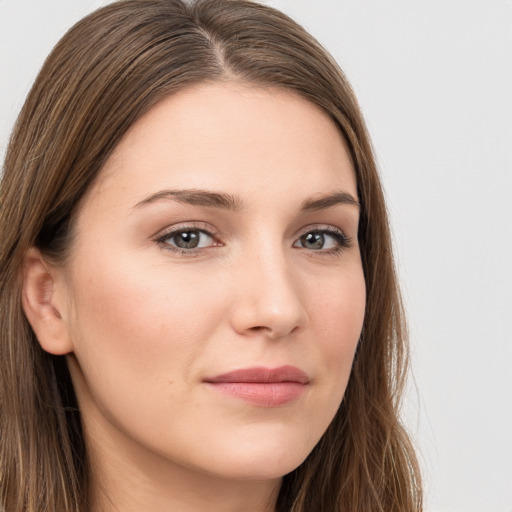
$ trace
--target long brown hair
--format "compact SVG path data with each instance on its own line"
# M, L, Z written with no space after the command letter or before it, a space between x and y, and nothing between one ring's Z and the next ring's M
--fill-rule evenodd
M278 512L418 512L422 507L420 479L414 452L397 415L406 372L407 337L394 267L385 204L367 132L357 102L344 75L326 51L300 26L274 9L243 0L208 0L189 3L179 0L124 0L105 7L84 18L63 37L46 61L22 109L8 147L0 193L0 509L12 512L87 512L89 467L78 407L64 357L47 354L40 347L22 311L20 273L25 252L35 245L55 264L65 260L71 241L74 214L83 195L127 129L163 97L198 82L228 80L293 90L322 108L333 119L349 147L355 170L361 207L359 238L367 291L365 320L349 383L342 403L330 427L302 465L284 477L277 505Z

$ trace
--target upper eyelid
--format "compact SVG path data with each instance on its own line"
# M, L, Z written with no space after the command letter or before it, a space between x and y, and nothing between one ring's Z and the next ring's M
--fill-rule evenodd
M295 242L296 241L300 240L305 234L317 232L324 233L334 238L340 238L344 240L341 242L346 244L350 246L353 240L350 236L345 233L345 231L338 228L330 228L324 227L322 228L311 228L306 230L302 232L302 234L295 238Z
M167 227L156 232L151 238L159 238L162 236L169 236L170 234L188 230L197 230L205 233L213 237L218 236L220 231L210 224L203 221L185 221ZM295 231L291 238L299 238L305 234L312 231L322 231L338 233L348 238L350 238L346 231L340 227L328 224L312 224L303 227Z
M329 232L342 235L348 239L352 238L346 233L346 230L340 228L340 227L329 224L312 224L297 230L293 236L299 238L305 234L316 231L322 231Z

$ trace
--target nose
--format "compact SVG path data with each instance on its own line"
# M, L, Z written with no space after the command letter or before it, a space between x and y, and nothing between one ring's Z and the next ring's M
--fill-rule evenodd
M231 318L232 326L237 333L245 335L262 335L270 339L278 339L283 338L305 327L308 322L308 315L300 289L300 284L281 251L268 251L263 254L254 255L247 261L238 267L236 287Z

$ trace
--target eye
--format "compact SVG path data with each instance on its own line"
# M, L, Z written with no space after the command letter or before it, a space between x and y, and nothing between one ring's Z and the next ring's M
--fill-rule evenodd
M182 251L192 251L196 249L201 249L217 245L212 235L205 230L194 228L180 228L166 233L158 238L157 243L164 244L170 249L174 249Z
M307 249L315 251L336 252L342 249L350 246L350 240L343 232L332 229L319 229L310 231L302 235L292 246Z

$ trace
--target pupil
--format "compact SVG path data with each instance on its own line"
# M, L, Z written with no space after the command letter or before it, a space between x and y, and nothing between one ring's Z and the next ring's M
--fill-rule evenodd
M325 240L323 233L314 232L306 234L302 237L302 241L303 247L311 249L320 249L324 246Z
M175 236L175 243L177 247L182 248L194 248L198 246L199 242L199 236L198 232L190 231L185 231L180 233Z

